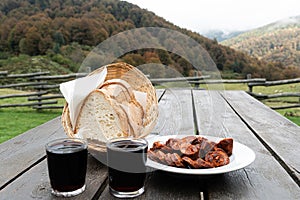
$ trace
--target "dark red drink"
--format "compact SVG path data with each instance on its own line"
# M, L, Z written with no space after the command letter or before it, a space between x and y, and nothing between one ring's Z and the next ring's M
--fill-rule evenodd
M87 145L83 141L75 139L60 139L49 143L46 147L48 165L48 169L50 180L51 186L53 190L53 193L65 193L72 192L85 187L85 180L87 165Z
M137 196L144 192L144 184L146 176L146 170L147 150L148 146L146 141L142 139L122 139L120 140L111 141L107 146L108 159L109 173L109 184L111 192L114 196L121 197L134 197L132 195Z

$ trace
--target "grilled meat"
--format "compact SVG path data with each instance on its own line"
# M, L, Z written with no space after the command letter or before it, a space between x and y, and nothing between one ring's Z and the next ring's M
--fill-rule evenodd
M227 154L229 156L233 155L232 154L233 144L233 139L231 138L226 138L222 140L216 145L219 148L223 149Z
M180 139L174 138L169 138L165 144L158 142L154 142L152 147L148 150L148 156L151 160L167 165L181 168L185 167L198 169L199 168L210 168L223 166L229 164L230 160L229 156L232 155L233 143L233 138L226 138L222 140L218 143L213 142L203 137L189 136Z
M230 160L229 157L223 149L217 148L216 150L208 152L205 157L205 161L206 161L210 163L215 167L218 167L223 166L229 164Z

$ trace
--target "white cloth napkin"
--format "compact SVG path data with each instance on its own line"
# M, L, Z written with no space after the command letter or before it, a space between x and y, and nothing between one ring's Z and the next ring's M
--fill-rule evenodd
M67 101L70 113L70 118L73 129L74 130L76 123L76 121L80 111L80 109L85 98L94 90L103 83L105 79L107 74L107 71L106 66L103 71L100 73L93 75L77 79L60 84L60 90L66 100Z

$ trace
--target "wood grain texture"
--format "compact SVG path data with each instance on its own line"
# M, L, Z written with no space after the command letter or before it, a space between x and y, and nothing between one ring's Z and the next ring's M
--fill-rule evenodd
M192 200L200 200L200 191L205 191L204 182L197 178L193 177L179 176L175 174L166 173L159 171L156 172L151 174L150 173L147 179L145 185L145 193L134 199L141 200L145 199L166 200L166 199L179 200L185 199ZM98 200L118 200L114 197L109 193L109 187L107 186Z
M275 154L278 155L280 160L282 160L295 175L298 179L298 185L300 182L299 180L300 176L300 158L299 153L300 135L300 127L295 124L275 111L272 110L268 107L262 103L258 101L244 92L238 91L226 91L224 97L233 108L237 112L238 112L241 118L250 126L260 139L264 142L266 146L270 147Z
M211 119L209 129L210 131L208 135L232 137L236 141L246 145L255 151L256 159L251 165L243 169L225 174L220 176L214 176L207 181L206 182L206 188L210 199L296 199L300 198L300 190L298 186L264 146L260 142L234 111L230 107L228 104L219 104L224 100L220 94L216 92L209 94L208 91L194 91L195 104L198 121L198 123L203 124L201 121L201 117L203 117L203 108L210 104L211 100L206 96L211 96L211 98L217 98L212 101L220 103L212 109L216 111L212 117L207 116L203 119ZM248 99L243 99L244 103ZM203 129L200 128L200 134ZM217 112L218 110L223 112Z
M156 89L157 100L158 99L159 100L165 91L165 89Z
M61 137L66 137L60 122L60 116L42 125L28 131L10 140L0 144L0 158L1 162L0 167L0 187L1 189L4 185L29 168L45 156L45 144L49 141Z
M227 131L224 126L224 122L226 118L226 114L228 111L227 103L222 99L217 91L201 90L193 90L193 95L196 117L198 132L199 135L206 135L218 137L224 137L229 136Z
M185 90L171 89L167 89L162 97L159 102L159 114L158 121L155 127L153 132L161 135L184 134L194 134L193 108L192 105L191 90L187 89Z
M44 160L32 168L20 177L6 187L0 191L0 199L6 200L11 199L17 200L32 199L43 199L47 200L56 199L64 199L56 197L51 194L51 188L48 173L47 164L46 160ZM86 180L86 190L81 194L70 199L74 200L88 200L93 198L102 184L104 183L107 176L107 168L91 156L88 156L88 166Z
M192 176L169 173L158 171L149 172L146 183L146 193L135 199L198 199L202 196L208 199L300 199L300 188L287 171L272 154L276 153L280 158L282 162L286 162L288 166L293 166L296 174L299 159L292 160L292 156L295 156L297 151L296 144L299 144L299 127L284 118L259 102L244 92L226 92L198 90L167 90L164 94L164 90L157 90L158 97L163 95L159 104L163 114L159 120L161 126L163 121L167 121L163 127L159 126L155 127L162 129L159 134L173 134L180 121L179 133L188 134L193 134L196 127L200 134L221 137L233 137L235 141L242 143L254 150L256 155L256 160L250 165L242 169L225 174L210 176ZM0 145L0 189L0 199L60 199L51 195L44 146L49 141L53 139L66 136L61 126L60 117L50 121ZM116 199L109 194L107 183L107 168L91 156L89 156L86 191L80 195L70 199ZM193 125L195 116L197 126Z

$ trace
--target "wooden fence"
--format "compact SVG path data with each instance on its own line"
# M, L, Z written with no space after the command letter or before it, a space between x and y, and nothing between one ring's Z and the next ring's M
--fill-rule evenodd
M244 79L242 80L238 79L239 80L226 79L214 80L188 81L198 87L201 85L206 84L222 84L226 83L237 84L243 83L247 84L248 88L248 94L249 94L259 100L264 100L277 98L288 97L299 97L298 103L292 102L287 102L285 103L289 103L289 105L279 106L271 106L271 108L276 110L283 109L292 108L296 108L300 107L300 91L298 92L287 92L272 94L262 94L254 93L253 91L253 87L260 86L268 87L272 86L288 84L296 83L300 83L300 78L283 80L272 81L268 81L264 78L256 78L252 79Z
M31 107L38 110L45 109L62 109L63 107L62 105L58 105L58 99L62 99L63 97L59 90L59 83L66 81L71 80L78 77L82 77L88 75L85 73L77 73L64 75L60 75L50 76L48 72L42 72L23 74L9 74L6 72L0 72L0 83L1 81L0 89L11 88L24 91L26 92L4 95L0 95L0 99L17 98L24 97L28 97L26 103L13 103L1 104L0 108L17 107Z
M59 84L79 77L83 77L87 75L87 73L78 73L63 75L49 75L49 72L42 72L22 74L9 74L5 71L0 72L0 89L9 88L13 88L18 90L27 91L21 93L0 95L0 100L3 99L27 97L27 102L23 103L14 103L0 104L0 108L15 107L23 107L21 106L31 107L38 110L45 109L62 109L63 105L58 105L58 99L62 99L63 97L59 90ZM259 94L253 93L253 87L259 86L263 86L267 87L277 85L296 83L300 83L300 78L296 79L283 80L279 81L266 81L266 79L262 78L230 80L227 79L213 80L208 76L202 76L198 77L165 78L153 79L150 78L151 82L155 85L171 82L187 82L196 88L200 88L202 85L215 84L224 84L228 83L235 84L243 83L248 85L248 93L256 98L261 100L278 98L283 97L299 97L300 100L300 93L289 93L267 94ZM286 106L272 107L274 109L279 109L300 107L300 103L292 104Z
M274 94L259 94L253 93L253 87L258 86L263 86L265 87L274 86L287 84L300 83L300 78L295 78L297 79L292 79L273 81L268 81L257 83L259 82L253 83L249 83L248 86L249 90L248 93L256 98L260 100L271 99L285 97L299 97L298 102L299 103L291 102L286 102L291 104L288 105L280 106L275 106L270 108L277 110L278 109L296 108L300 107L300 89L299 92L282 92Z
M57 105L59 99L63 98L63 96L59 90L59 84L63 82L71 80L76 78L83 77L87 75L87 73L79 73L63 75L49 75L49 72L43 72L24 74L9 74L6 72L0 72L0 89L8 88L12 88L24 91L27 91L24 93L16 94L0 95L0 100L3 99L27 97L27 103L14 103L0 104L0 108L17 107L31 107L38 110L47 109L61 109L64 107L61 105ZM201 76L199 77L183 77L179 78L157 79L150 79L154 85L171 82L182 82L197 81L209 78L208 76Z

